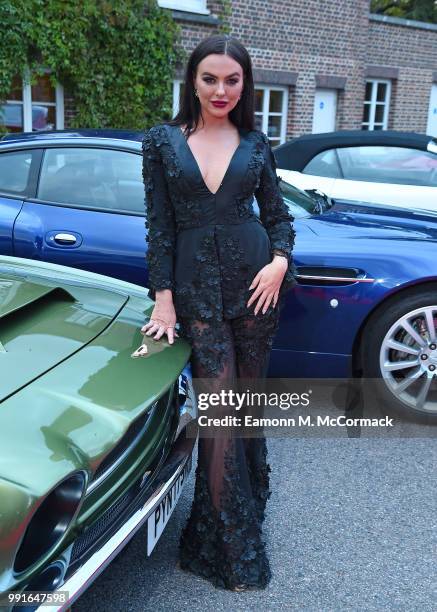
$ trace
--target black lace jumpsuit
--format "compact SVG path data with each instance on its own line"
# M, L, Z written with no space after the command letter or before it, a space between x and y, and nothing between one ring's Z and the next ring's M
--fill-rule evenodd
M214 195L206 186L197 163L179 125L161 124L146 131L143 141L143 176L146 196L148 240L147 259L150 295L155 300L155 290L171 288L181 335L192 345L191 365L196 392L196 379L208 379L208 392L217 392L235 379L262 379L266 375L271 347L276 332L284 294L295 284L291 252L294 241L293 220L281 196L275 162L268 139L261 131L239 128L240 143L231 160L218 191ZM266 502L270 495L266 444L264 437L225 436L207 437L199 436L194 500L190 515L179 542L181 567L209 579L214 585L229 589L241 583L264 589L271 577L262 531ZM289 255L289 266L281 286L276 309L271 304L265 314L254 315L255 302L248 308L247 303L253 290L249 286L259 270L272 261L272 249L279 249ZM253 195L259 204L260 218L253 211Z

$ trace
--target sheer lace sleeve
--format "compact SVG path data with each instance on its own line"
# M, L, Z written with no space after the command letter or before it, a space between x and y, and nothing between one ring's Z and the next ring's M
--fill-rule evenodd
M170 199L165 175L160 154L153 137L153 127L145 133L142 141L143 161L143 177L145 192L146 218L146 228L148 228L146 262L148 267L149 283L149 296L155 300L155 290L166 289L174 290L174 258L175 236L175 223L173 207Z
M280 178L276 173L276 162L268 139L266 135L262 132L262 138L265 144L265 161L258 188L255 192L255 196L259 206L260 212L260 218L268 233L271 244L271 250L278 249L288 256L290 261L292 261L291 254L294 243L295 234L292 224L294 218L290 213L283 199L279 186Z

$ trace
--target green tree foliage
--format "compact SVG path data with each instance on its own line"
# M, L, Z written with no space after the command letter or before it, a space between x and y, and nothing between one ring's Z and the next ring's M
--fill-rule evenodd
M420 21L433 23L437 23L437 0L371 0L371 13L383 14L391 16Z
M27 69L34 84L36 75L43 73L43 67L51 70L50 79L53 85L59 81L73 95L77 112L72 127L105 127L143 129L161 120L172 116L172 98L171 85L176 63L183 62L185 55L177 43L180 31L170 12L159 8L155 0L42 0L1 0L0 5L0 19L2 33L0 47L0 105L7 99L13 77L25 75Z

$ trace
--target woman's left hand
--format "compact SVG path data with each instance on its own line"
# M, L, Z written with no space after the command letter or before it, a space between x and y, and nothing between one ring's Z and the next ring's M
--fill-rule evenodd
M276 307L277 302L282 281L288 268L288 261L285 257L275 256L272 262L263 267L257 274L253 280L249 289L252 289L256 287L247 304L247 308L259 297L258 301L255 307L254 314L256 315L261 308L264 315L273 299L273 307Z

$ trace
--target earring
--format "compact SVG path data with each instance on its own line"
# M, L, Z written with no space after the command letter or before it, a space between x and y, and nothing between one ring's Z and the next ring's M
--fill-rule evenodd
M196 88L195 91L195 96L198 97L198 93Z

